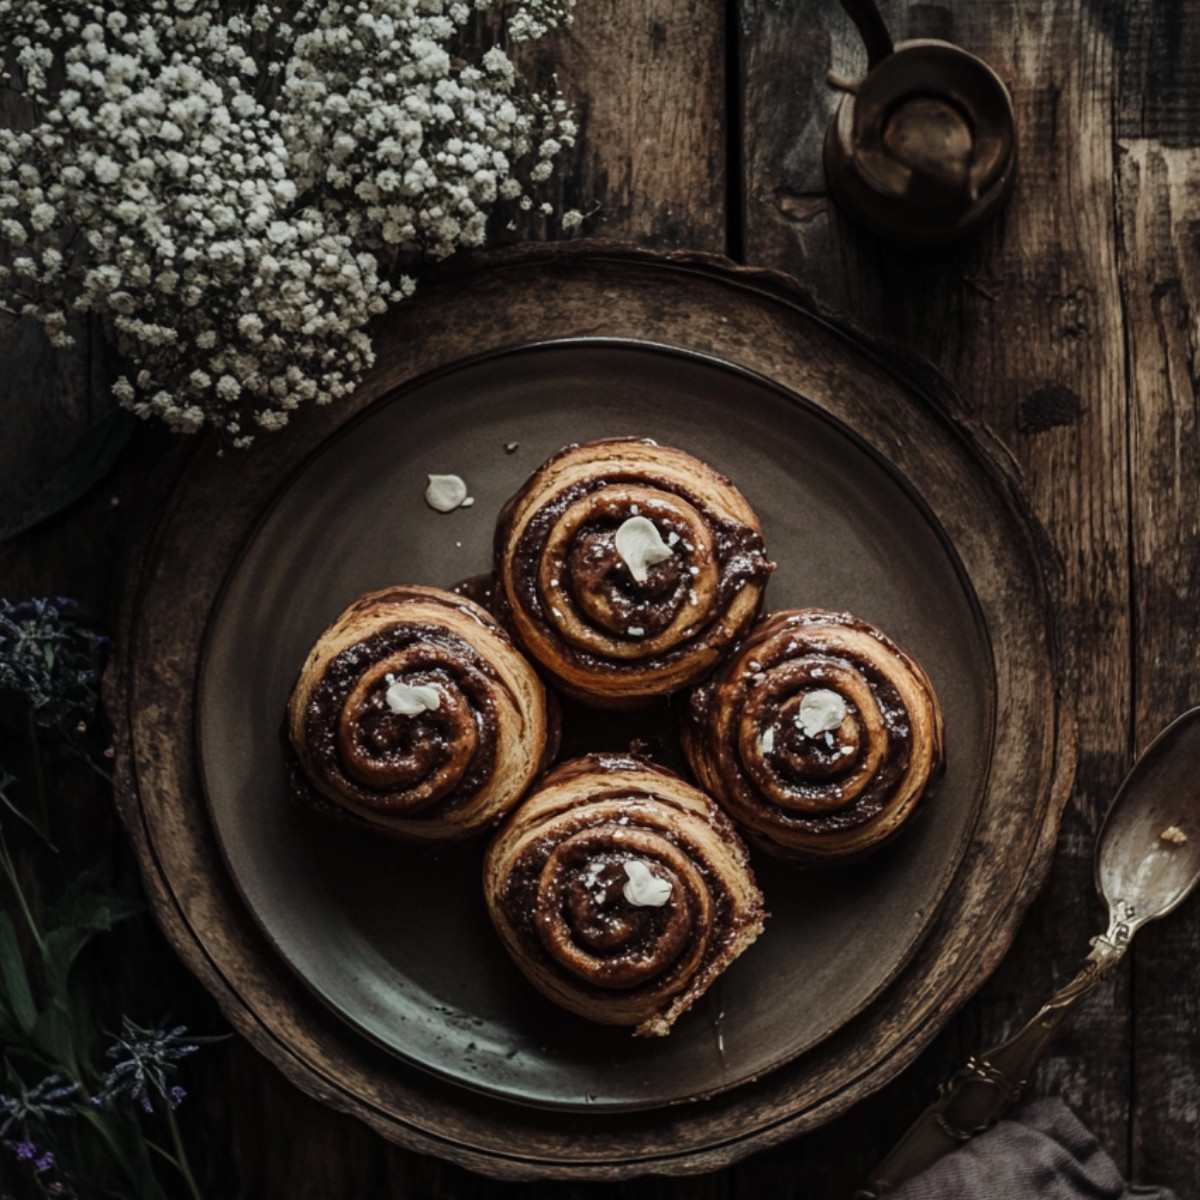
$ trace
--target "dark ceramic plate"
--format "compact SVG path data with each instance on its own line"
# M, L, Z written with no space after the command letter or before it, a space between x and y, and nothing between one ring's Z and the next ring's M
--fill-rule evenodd
M961 860L988 772L994 674L988 638L969 583L950 544L912 486L856 435L811 404L750 373L701 356L640 343L583 340L528 347L467 362L416 382L368 409L322 446L281 489L233 568L211 617L198 687L199 757L216 834L244 901L283 959L326 1004L373 1040L409 1061L454 1082L520 1103L560 1108L634 1110L700 1098L748 1081L802 1054L870 1004L915 950ZM759 513L777 569L767 591L767 607L817 606L848 610L880 626L926 667L945 709L948 768L932 801L903 836L862 866L805 872L756 856L755 868L772 916L763 935L666 1039L643 1040L562 1012L534 991L507 958L490 926L480 887L481 843L434 850L387 842L295 809L287 800L278 738L285 700L306 653L324 628L359 594L399 581L447 586L488 568L494 520L503 502L544 458L568 442L622 435L646 436L681 447L729 475ZM577 708L567 713L565 753L624 746L641 735L668 766L680 763L669 713L601 720ZM427 473L464 476L476 503L446 516L422 501Z

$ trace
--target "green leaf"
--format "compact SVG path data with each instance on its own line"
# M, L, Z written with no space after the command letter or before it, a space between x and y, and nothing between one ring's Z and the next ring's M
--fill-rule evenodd
M166 1192L158 1181L150 1155L149 1143L134 1114L85 1106L80 1112L87 1123L99 1134L108 1153L130 1185L130 1190L121 1191L122 1200L166 1200Z
M79 953L94 934L92 930L72 928L57 928L50 931L44 938L44 962L47 993L50 1000L61 1000L65 1005L68 995L68 979L71 967Z
M21 1031L4 998L0 996L0 1046L15 1045L23 1040Z
M48 1002L57 1006L65 1015L78 1006L78 994L73 995L70 979L72 968L81 952L97 932L110 930L116 923L143 910L142 901L93 894L83 891L77 879L47 915L49 931L44 938L43 964Z
M108 931L121 921L146 910L142 899L111 896L89 890L92 880L82 875L71 883L56 903L46 913L46 925L49 930L64 929L92 932Z
M21 956L12 919L8 913L0 913L0 992L8 1009L22 1032L27 1036L31 1033L37 1019L37 1011L25 966Z
M94 1020L89 990L79 979L70 984L67 1006L70 1021L74 1034L74 1042L79 1064L89 1068L95 1058L99 1033Z
M53 1001L50 1006L39 1015L32 1031L31 1038L35 1047L50 1061L63 1068L69 1077L78 1078L79 1072L72 1021L65 1007Z

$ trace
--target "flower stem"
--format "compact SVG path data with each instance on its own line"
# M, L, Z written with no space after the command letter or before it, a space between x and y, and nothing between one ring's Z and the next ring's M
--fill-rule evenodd
M89 767L91 771L110 786L114 784L114 775L96 763L84 749L68 741L66 745L67 750L78 758Z
M98 1133L119 1168L131 1182L136 1184L138 1177L137 1172L113 1134L103 1116L85 1105L81 1105L79 1111Z
M31 910L21 885L5 839L0 829L0 864L15 894L27 925L40 953L45 956L45 943L40 930Z
M148 1149L160 1157L168 1163L177 1171L182 1175L184 1172L184 1168L178 1159L158 1144L147 1139L145 1143Z
M188 1187L193 1200L204 1200L199 1188L190 1169L186 1152L183 1144L173 1109L167 1101L166 1108L166 1115L175 1154L175 1164Z
M37 725L32 708L28 715L28 728L30 740L30 755L39 825L48 832L48 805L46 783L40 748Z

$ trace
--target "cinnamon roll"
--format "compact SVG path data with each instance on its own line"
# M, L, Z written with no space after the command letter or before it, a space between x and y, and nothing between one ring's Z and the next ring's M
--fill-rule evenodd
M604 1024L633 1026L635 1035L663 1035L760 933L766 916L744 847L732 825L708 797L669 772L632 757L596 754L562 764L550 772L501 829L485 854L484 889L491 916L507 949L530 981L554 1002L579 1015Z
M296 800L400 837L421 840L462 839L499 823L557 751L557 709L549 709L544 686L494 618L472 601L431 587L395 586L360 597L324 632L308 656L289 699L286 718L291 790Z
M545 462L505 507L497 527L495 610L520 645L567 695L597 707L629 708L689 686L705 676L755 618L772 564L767 558L757 516L729 480L689 454L642 439L613 439L568 447Z
M924 670L877 628L849 614L801 608L765 617L731 659L711 679L693 692L685 709L682 731L685 754L698 781L740 825L750 842L780 857L810 864L857 859L893 836L916 809L943 762L943 722L936 697Z

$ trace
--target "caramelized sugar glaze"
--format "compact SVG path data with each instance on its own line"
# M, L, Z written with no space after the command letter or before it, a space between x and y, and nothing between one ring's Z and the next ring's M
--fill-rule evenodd
M504 507L496 534L494 610L518 643L568 696L595 707L630 708L681 689L706 676L754 619L771 569L757 516L729 480L687 453L642 439L612 439L567 448L547 460ZM667 557L648 566L643 580L636 579L616 548L616 531L633 517L647 518L670 549Z
M708 797L672 773L631 756L593 754L552 769L500 830L485 856L484 889L493 922L515 962L540 991L570 1011L604 1024L631 1025L637 1035L663 1035L761 931L766 915L745 848L730 822ZM666 893L665 901L645 904L629 891L633 862L658 881Z
M842 861L859 857L891 838L914 812L943 764L943 723L936 697L923 669L877 628L847 613L801 608L767 616L710 681L695 689L686 704L682 731L685 754L697 780L737 822L754 844L778 856L803 863ZM845 716L832 728L808 734L799 718L804 698L821 692L837 696Z
M294 798L400 836L423 840L445 840L471 836L498 823L557 752L557 710L537 676L492 616L470 600L432 587L398 586L368 594L351 605L320 638L303 667L289 701L286 727L293 768L289 773ZM395 684L434 689L438 706L411 714L393 711L387 695Z

